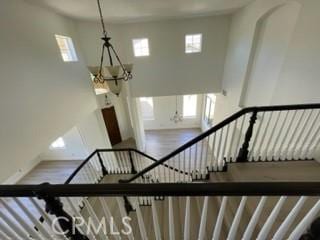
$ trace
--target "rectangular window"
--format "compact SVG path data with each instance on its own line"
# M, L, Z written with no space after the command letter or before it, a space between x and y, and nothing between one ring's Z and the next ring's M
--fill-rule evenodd
M197 113L197 95L184 95L183 98L183 117L186 118L195 118Z
M141 107L142 115L143 120L154 120L154 109L153 98L151 97L141 97L140 99L140 103Z
M69 37L59 35L55 35L56 40L58 44L63 61L67 62L71 62L78 61L78 60L73 43L71 38Z
M146 38L143 38L139 39L133 39L133 43L134 55L135 57L148 56L149 56L149 46L148 39Z
M205 105L204 120L208 125L212 125L213 121L213 117L215 104L216 96L213 94L206 94L205 99Z
M58 139L53 142L50 146L50 149L64 149L65 147L65 143L62 137L59 137Z
M194 53L201 52L202 46L202 34L194 34L190 35L186 35L185 38L185 53Z

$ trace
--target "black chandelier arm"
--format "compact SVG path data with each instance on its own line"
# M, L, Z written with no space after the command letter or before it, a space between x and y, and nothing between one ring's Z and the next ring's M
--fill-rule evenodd
M128 73L120 59L118 55L113 46L113 45L110 44L110 47L116 58L119 63L122 70L123 70L124 74L128 74Z
M104 58L104 54L105 46L103 43L102 48L101 57L100 61L100 65L99 72L100 76L102 76L102 70Z

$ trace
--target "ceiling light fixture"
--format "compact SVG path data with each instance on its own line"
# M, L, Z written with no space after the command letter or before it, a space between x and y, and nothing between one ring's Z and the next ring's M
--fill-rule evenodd
M104 41L102 47L102 51L100 61L100 66L88 66L89 70L94 77L93 80L96 85L98 83L103 84L107 83L109 90L118 96L119 96L122 86L122 80L127 81L132 79L132 72L133 64L123 64L113 46L110 42L111 38L108 35L106 30L101 7L100 0L97 0L97 3L103 32L103 36L101 39ZM104 67L103 65L104 59L104 54L106 50L108 55L109 61L109 65ZM112 56L113 55L118 63L118 65L114 65L114 60ZM120 69L122 70L122 74L119 75Z

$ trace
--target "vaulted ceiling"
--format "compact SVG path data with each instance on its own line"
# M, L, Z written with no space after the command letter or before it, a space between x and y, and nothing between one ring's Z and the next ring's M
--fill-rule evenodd
M101 0L103 11L105 18L108 22L115 22L138 21L186 17L220 14L232 12L244 6L253 1L254 0ZM77 19L90 20L97 20L98 18L97 5L96 0L25 0L31 3L43 6L69 17Z

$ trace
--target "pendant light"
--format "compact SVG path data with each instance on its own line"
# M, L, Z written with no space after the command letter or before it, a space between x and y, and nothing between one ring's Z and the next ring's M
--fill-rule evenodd
M93 80L94 83L107 84L110 91L118 96L120 94L122 87L122 81L127 81L132 79L132 72L133 64L123 64L113 46L110 42L111 38L108 35L105 27L100 1L101 0L97 0L97 2L103 34L102 40L103 40L102 50L100 60L100 66L88 66L89 70L94 77ZM105 51L107 52L109 61L109 65L103 67L104 61L104 57ZM116 61L117 65L114 64L114 61ZM121 69L121 74L119 73Z
M178 96L176 96L176 105L175 103L176 108L175 113L171 119L170 117L170 120L177 124L178 123L183 121L183 120L182 116L178 113Z

